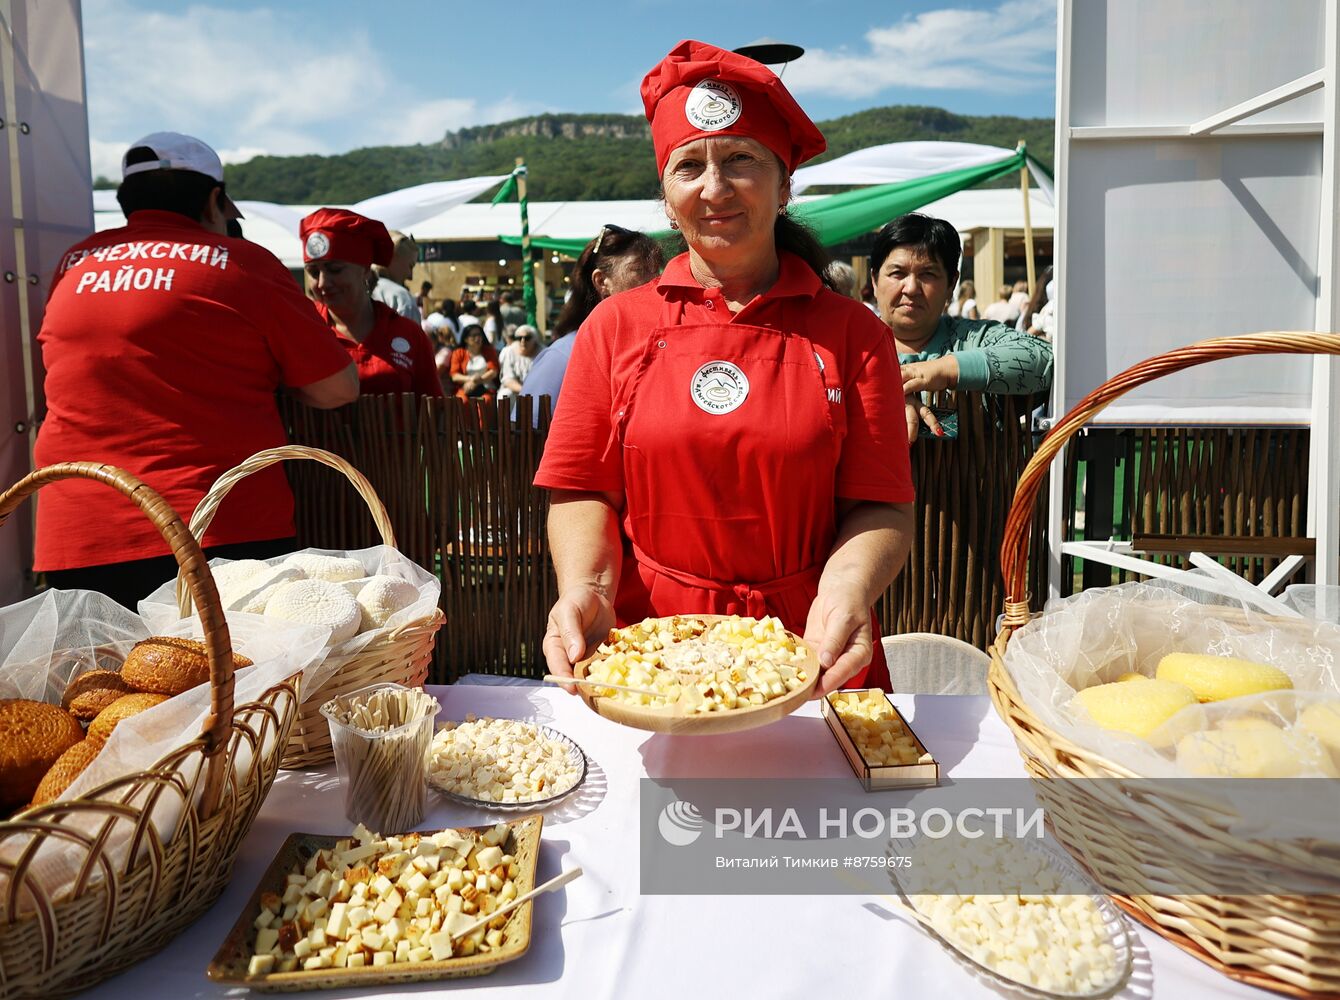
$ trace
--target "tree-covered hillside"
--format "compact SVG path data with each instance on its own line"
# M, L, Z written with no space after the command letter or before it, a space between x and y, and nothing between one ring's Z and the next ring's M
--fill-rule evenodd
M347 203L419 183L510 172L517 156L525 157L529 170L529 196L535 200L594 200L650 198L658 192L648 124L639 116L603 115L545 115L450 133L439 144L358 149L338 156L263 156L224 169L232 197L290 204ZM942 140L983 143L1011 148L1023 138L1036 158L1051 168L1055 126L1051 119L961 116L938 108L899 106L878 108L820 123L830 148L817 162L870 146L907 140ZM115 186L101 177L98 186ZM1000 186L1017 182L1002 178Z

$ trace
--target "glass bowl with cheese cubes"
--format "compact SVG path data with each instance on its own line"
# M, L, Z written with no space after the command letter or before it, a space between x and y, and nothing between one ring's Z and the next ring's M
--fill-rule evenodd
M355 987L486 974L526 953L531 940L533 903L528 900L508 911L508 905L534 888L543 817L534 815L491 826L384 836L359 825L349 838L294 833L284 844L206 972L214 981L268 992Z
M889 853L913 859L911 869L888 868L902 910L934 940L953 953L968 970L989 983L1028 997L1090 999L1111 996L1124 986L1133 969L1133 951L1125 918L1111 901L1065 854L1035 841L976 839L968 849L961 841L921 839L917 841L893 840ZM926 889L955 889L959 892L931 892Z
M753 618L704 614L651 618L627 627L613 629L592 655L573 666L580 696L596 713L614 722L640 729L677 734L709 734L744 730L768 724L784 717L808 700L817 684L820 668L816 652L774 617Z
M452 801L478 808L506 811L532 811L549 807L570 796L584 783L588 770L588 759L580 747L567 736L551 728L519 720L469 716L462 722L447 721L438 728L430 746L427 768L427 785Z

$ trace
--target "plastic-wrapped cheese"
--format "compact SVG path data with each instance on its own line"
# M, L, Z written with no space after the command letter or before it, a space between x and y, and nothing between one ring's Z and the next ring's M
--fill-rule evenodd
M1162 680L1147 680L1139 683L1120 681L1095 686L1079 691L1074 700L1088 712L1095 724L1105 729L1126 732L1144 739L1181 709L1198 703L1195 694L1184 685Z
M357 579L366 575L366 568L356 559L323 555L325 554L301 552L293 554L287 557L282 565L296 567L302 570L306 577L336 583Z
M1298 728L1315 738L1328 750L1337 766L1340 766L1340 701L1318 702L1308 706L1299 713L1297 719Z
M413 604L419 597L418 589L410 582L399 578L385 575L377 575L368 579L358 592L356 600L361 610L360 632L384 626L393 614Z
M1266 778L1287 778L1319 773L1334 776L1334 771L1328 756L1313 738L1302 732L1290 732L1271 726L1263 728L1234 729L1189 733L1177 742L1177 765L1192 774L1207 777Z
M329 581L317 579L302 579L281 585L269 599L265 609L267 615L301 623L315 625L331 629L330 643L335 644L350 638L358 632L361 619L361 609L352 596L343 588Z
M1175 682L1190 688L1201 702L1210 702L1275 690L1292 689L1292 680L1285 672L1273 666L1228 657L1180 652L1166 655L1159 662L1156 672L1157 679Z

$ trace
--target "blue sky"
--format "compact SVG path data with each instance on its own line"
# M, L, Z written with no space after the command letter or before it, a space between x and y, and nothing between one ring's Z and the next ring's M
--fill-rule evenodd
M544 112L641 112L637 87L643 74L681 38L697 38L730 48L767 36L804 46L807 54L786 68L783 78L809 113L820 120L888 104L925 104L969 114L1053 115L1055 97L1055 0L721 0L717 1L597 0L592 4L519 1L509 3L316 0L181 3L164 0L83 0L91 147L95 174L115 175L124 146L145 133L167 128L196 134L218 148L226 161L239 162L258 154L334 153L363 146L438 141L446 131Z

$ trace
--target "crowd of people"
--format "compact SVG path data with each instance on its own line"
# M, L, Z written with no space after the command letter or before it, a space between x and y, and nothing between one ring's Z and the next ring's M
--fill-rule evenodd
M958 281L962 247L953 225L915 212L891 221L874 237L867 287L788 212L791 172L825 148L825 139L770 70L749 59L699 42L683 42L647 75L642 88L668 220L688 249L668 262L655 238L611 224L601 227L579 255L548 346L512 296L435 298L431 281L407 288L419 251L412 238L347 209L319 208L300 223L307 288L299 288L275 258L235 234L240 214L226 192L219 158L204 142L170 132L147 136L126 153L119 197L128 225L92 236L66 253L40 330L49 413L36 441L39 465L95 456L142 476L180 511L192 511L217 475L256 451L284 443L276 391L321 409L344 406L362 393L410 393L486 401L541 394L555 399L554 419L535 484L552 491L550 534L560 592L543 645L550 669L562 675L613 622L681 612L773 614L820 649L825 691L846 683L888 684L871 607L903 564L912 533L910 445L957 430L927 395L949 388L1024 395L1046 391L1052 372L1053 284L1002 286L995 302L980 309L971 281ZM129 605L173 572L162 540L118 498L87 483L67 482L46 490L38 510L37 568L56 586L98 589ZM239 485L204 539L207 553L258 557L293 547L292 497L278 466ZM129 402L139 414L133 423L115 416Z

